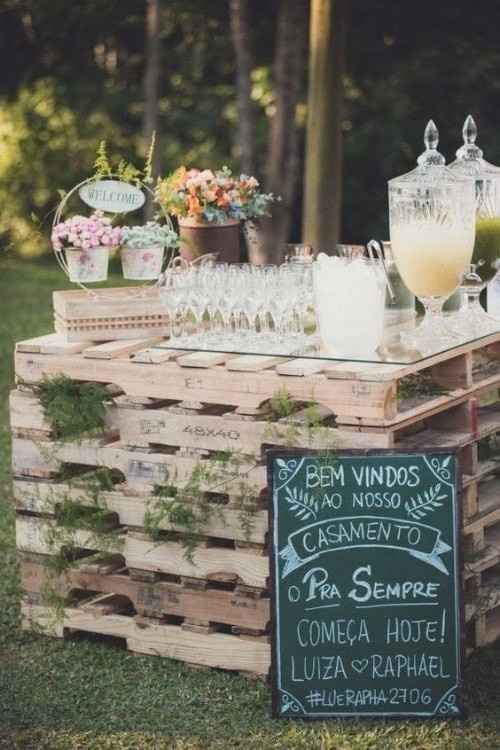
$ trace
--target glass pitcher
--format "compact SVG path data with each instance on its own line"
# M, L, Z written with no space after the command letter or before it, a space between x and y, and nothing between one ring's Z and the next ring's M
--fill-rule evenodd
M410 172L389 181L389 202L390 236L393 256L406 287L418 297L424 307L426 317L415 330L402 335L403 342L424 352L437 350L455 342L456 338L444 319L442 308L445 301L455 290L460 282L460 278L471 262L475 236L475 191L473 181L457 174L445 166L445 159L437 150L439 138L436 126L431 119L426 127L424 135L425 150L418 159L418 166Z

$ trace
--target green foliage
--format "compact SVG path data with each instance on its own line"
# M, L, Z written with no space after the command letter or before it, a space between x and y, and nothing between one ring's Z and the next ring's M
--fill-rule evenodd
M111 490L114 484L114 473L107 469L99 469L87 475L67 482L68 494L61 498L57 496L51 498L45 510L52 515L43 528L42 538L49 552L45 566L46 576L41 588L41 600L50 610L52 625L61 622L67 601L59 592L59 578L79 561L81 547L97 551L101 557L121 551L124 543L124 537L119 527L117 529L114 515L110 513L100 493Z
M100 178L110 176L112 173L112 168L108 158L106 141L102 140L99 145L94 163L95 177Z
M297 406L288 393L283 387L273 395L269 403L272 417L276 419L283 419L289 417L296 410Z
M156 135L153 134L148 150L145 163L142 170L138 168L132 163L121 158L114 168L108 156L106 141L102 140L99 145L94 163L94 178L99 179L114 176L116 176L120 181L141 186L142 182L152 182L151 175L152 161Z
M104 135L119 145L125 145L118 125L114 124L106 111L91 105L85 118L68 104L63 87L51 78L40 78L32 83L22 83L14 101L0 101L0 240L4 249L9 248L22 255L38 255L51 250L48 239L50 222L56 201L56 188L68 190L83 179L88 173L98 141ZM81 204L76 200L74 206L81 214ZM58 286L64 281L59 274Z
M76 440L85 437L94 436L103 432L105 427L106 405L111 402L110 394L103 385L92 383L80 383L61 374L52 378L45 378L40 387L40 400L46 417L54 430L56 437L64 441Z
M145 516L144 527L153 540L159 541L164 537L168 528L181 532L177 539L184 548L186 559L194 563L194 554L201 539L208 535L208 527L214 516L225 524L223 505L220 501L220 496L229 490L227 485L231 485L231 495L234 503L239 509L238 517L245 538L249 539L252 532L257 504L256 498L258 491L248 479L248 475L257 464L246 459L237 452L228 451L219 453L209 460L198 462L188 478L181 486L169 484L157 485L154 490L154 498L148 505Z
M201 513L201 507L207 504L202 502L202 496L198 499L201 501L196 509L189 499L178 495L177 487L168 485L160 486L154 488L155 500L149 503L145 516L144 523L145 531L156 541L160 541L165 533L166 527L172 526L183 531L180 539L185 551L186 559L193 563L193 556L197 546L199 538L203 532L203 521L209 513Z
M399 380L397 386L397 398L399 401L413 399L427 399L431 397L447 394L447 390L438 384L433 380L431 375L424 373L416 373L407 376Z
M133 248L140 249L152 246L159 246L171 248L177 247L179 243L179 239L177 233L167 225L161 225L154 220L143 225L132 226L132 227L125 226L122 231L122 244Z

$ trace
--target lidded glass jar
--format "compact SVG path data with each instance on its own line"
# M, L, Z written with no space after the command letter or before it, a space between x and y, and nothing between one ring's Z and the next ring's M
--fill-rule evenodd
M486 161L483 157L483 151L476 145L477 129L475 122L471 115L468 115L464 123L462 131L464 144L456 152L457 159L449 164L449 169L453 170L455 174L464 177L474 178L476 191L476 202L478 219L487 218L500 218L500 168Z
M474 119L469 114L464 123L462 132L464 144L456 151L456 160L449 165L455 174L470 178L475 182L477 216L476 221L476 231L473 261L476 265L476 269L471 269L471 274L478 273L483 282L489 282L495 276L500 256L500 168L483 159L483 151L476 145L477 129ZM471 329L471 333L482 334L488 326L492 327L492 321L482 314L478 300L474 303L475 319L465 317L473 311L464 309L463 322ZM500 307L500 282L498 275L488 289L488 309L493 306L489 302L496 302L496 307ZM465 279L464 288L467 284Z
M468 267L471 261L475 235L475 194L474 183L470 178L461 176L445 166L445 159L437 149L439 137L437 128L431 119L426 127L424 135L425 151L418 157L418 166L410 172L389 181L389 210L391 246L394 259L406 287L418 297L424 306L426 314L424 320L407 341L421 350L438 349L454 340L442 316L442 304L454 291L460 283L460 276Z

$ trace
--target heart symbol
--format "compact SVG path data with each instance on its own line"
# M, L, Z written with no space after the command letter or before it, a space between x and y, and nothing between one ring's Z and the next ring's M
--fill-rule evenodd
M362 659L358 660L353 660L351 664L352 664L352 668L359 674L361 674L365 671L368 666L368 659Z

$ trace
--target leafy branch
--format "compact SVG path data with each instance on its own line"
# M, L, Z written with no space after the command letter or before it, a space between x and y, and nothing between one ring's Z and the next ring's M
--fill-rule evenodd
M446 499L446 494L439 495L442 485L439 483L429 490L424 491L423 495L419 493L416 497L410 498L405 504L405 509L408 516L416 520L423 518L430 512L434 512L435 510L443 505L442 500Z
M151 138L143 168L141 169L122 158L114 169L108 154L106 141L102 140L99 145L94 163L94 177L97 179L115 176L121 181L131 184L139 185L143 182L148 185L153 181L152 174L153 158L156 141L156 133L154 132Z

